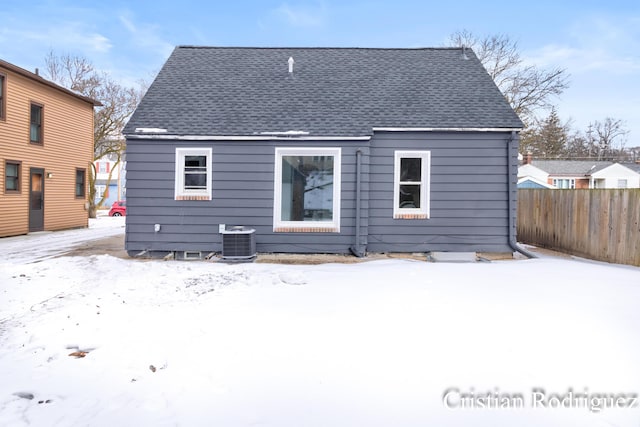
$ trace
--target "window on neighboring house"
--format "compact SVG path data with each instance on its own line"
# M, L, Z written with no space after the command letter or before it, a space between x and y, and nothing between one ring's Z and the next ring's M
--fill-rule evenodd
M340 232L341 154L341 148L276 148L275 152L274 203L274 232Z
M102 198L105 192L106 188L106 186L102 185L97 185L95 186L96 190L96 198Z
M575 189L575 179L553 179L553 184L556 188L561 189Z
M98 162L98 173L108 173L108 162Z
M176 148L175 190L175 200L212 200L212 148Z
M6 98L6 77L5 75L0 73L0 120L5 120L6 118L6 102L5 104Z
M12 192L20 192L21 183L20 181L21 163L17 161L5 161L5 192L11 193Z
M618 188L622 189L627 188L627 179L619 179L618 182L617 188Z
M84 198L85 196L86 183L85 179L86 177L86 173L85 169L76 169L75 192L76 198Z
M31 103L30 122L30 142L36 144L42 144L43 142L42 134L43 112L43 107L40 105Z
M396 151L394 162L394 198L393 217L396 219L424 219L429 218L430 212L430 151Z

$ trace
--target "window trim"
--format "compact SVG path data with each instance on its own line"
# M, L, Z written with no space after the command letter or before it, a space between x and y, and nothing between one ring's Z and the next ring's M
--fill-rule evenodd
M3 186L5 194L20 194L22 187L22 181L21 177L22 171L22 162L14 160L5 160L4 165L4 174L3 178L4 186ZM7 164L17 165L17 189L13 190L14 189L7 189Z
M212 147L205 148L177 147L175 157L175 173L174 196L174 200L212 200ZM206 155L206 189L202 190L193 190L184 188L184 178L185 168L184 161L185 157L190 155L197 156Z
M30 111L29 112L29 143L33 145L44 145L44 105L36 102L31 101L29 107ZM40 108L40 118L38 140L36 141L32 140L31 137L32 113L32 108L35 106Z
M430 186L431 152L426 150L398 150L394 152L393 215L393 219L430 219ZM399 208L400 194L400 185L408 185L400 181L400 172L401 158L418 158L422 159L421 165L420 198L423 202L421 208Z
M340 233L341 206L341 147L275 147L274 160L274 199L273 232L329 232ZM333 187L333 219L330 221L285 221L281 220L282 198L282 156L334 156L333 169L334 178Z
M6 121L6 108L7 102L6 104L7 92L7 74L0 72L0 121Z
M87 176L86 169L82 168L76 168L75 170L74 189L75 198L78 199L85 199L87 194ZM78 194L78 172L82 172L83 179L82 186L82 195Z

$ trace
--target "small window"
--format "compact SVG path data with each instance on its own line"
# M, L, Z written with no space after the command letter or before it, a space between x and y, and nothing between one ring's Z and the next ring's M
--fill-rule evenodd
M108 163L106 162L98 162L98 173L99 173L103 174L108 173Z
M626 189L628 184L627 181L627 179L619 179L617 188L624 189Z
M86 173L85 169L76 169L75 192L76 198L85 198L86 180L85 182Z
M0 120L5 120L6 118L6 77L4 74L0 74Z
M42 132L43 114L43 106L36 104L31 104L30 121L30 142L34 144L42 144L43 142Z
M97 185L95 186L96 192L96 198L102 198L104 195L106 190L106 186L104 185Z
M175 200L212 200L212 152L211 148L198 149L196 148L176 148L176 155L175 196Z
M5 193L13 193L20 192L21 183L20 181L21 163L17 161L5 161Z
M274 199L274 232L340 232L340 212L341 148L276 148L275 156Z
M424 219L429 218L430 210L430 151L396 151L394 163L394 202L393 217L396 219Z

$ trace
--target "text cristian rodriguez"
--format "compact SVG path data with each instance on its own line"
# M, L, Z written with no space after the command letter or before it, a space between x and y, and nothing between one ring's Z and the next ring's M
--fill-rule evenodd
M514 409L527 407L538 408L586 408L590 411L596 413L606 408L634 408L638 407L637 393L602 393L590 392L586 387L581 391L575 391L569 387L565 393L548 393L542 388L532 388L527 400L525 394L502 392L497 388L484 392L478 392L471 388L466 393L457 388L453 387L445 390L442 398L444 406L449 409Z

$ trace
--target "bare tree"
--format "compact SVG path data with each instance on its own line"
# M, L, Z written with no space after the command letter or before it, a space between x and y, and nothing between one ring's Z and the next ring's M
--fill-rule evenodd
M68 55L57 55L50 51L45 60L47 77L58 84L81 94L100 101L103 106L95 108L94 117L94 161L107 156L115 162L114 166L120 164L125 147L125 141L121 133L126 122L137 106L144 92L146 85L142 83L139 88L125 87L116 82L106 73L97 71L91 62L85 58ZM89 177L89 216L95 218L97 209L103 206L106 199L106 193L96 202L96 190L95 186L97 173L94 162L91 162ZM107 187L111 181L113 168L111 168L107 180Z
M624 151L625 138L629 132L625 127L625 123L621 120L608 117L601 122L597 120L592 124L590 123L596 136L596 141L598 152L598 160L613 160L616 155Z
M479 38L467 30L463 30L453 33L450 37L450 45L470 47L476 55L514 110L527 125L534 123L536 110L550 108L552 98L561 94L568 86L568 77L566 71L560 68L541 69L533 65L525 65L524 61L519 52L517 43L505 35L493 35Z

